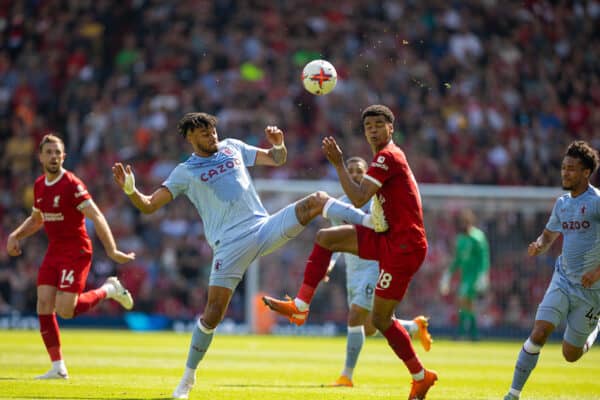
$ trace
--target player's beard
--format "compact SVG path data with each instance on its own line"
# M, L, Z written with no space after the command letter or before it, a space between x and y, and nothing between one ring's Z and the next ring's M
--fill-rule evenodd
M216 142L214 145L208 146L204 146L199 144L197 145L198 147L202 152L203 153L212 155L218 151L218 147Z
M44 166L45 171L51 174L58 174L58 172L60 172L61 167L60 163L52 164L49 163Z

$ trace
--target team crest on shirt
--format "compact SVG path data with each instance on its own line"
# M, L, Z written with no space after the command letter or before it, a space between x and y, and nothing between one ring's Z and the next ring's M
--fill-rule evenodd
M232 150L228 147L224 147L222 151L223 151L224 154L228 156L232 156L234 154Z
M56 195L53 200L53 207L57 208L59 207L60 195Z

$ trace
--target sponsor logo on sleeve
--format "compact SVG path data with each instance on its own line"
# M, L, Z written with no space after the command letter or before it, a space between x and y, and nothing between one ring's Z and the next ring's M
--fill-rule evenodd
M85 190L81 184L78 184L77 187L77 192L74 194L75 198L78 198L87 194L88 193L86 189Z
M383 156L378 156L376 160L371 163L371 166L383 169L383 170L387 171L389 168L385 163L385 157Z

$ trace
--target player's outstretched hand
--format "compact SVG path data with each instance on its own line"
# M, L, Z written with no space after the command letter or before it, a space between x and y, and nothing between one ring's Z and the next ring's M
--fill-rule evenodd
M115 182L123 189L126 194L132 194L135 190L135 178L132 170L130 165L127 165L125 169L121 163L117 162L112 166L113 175Z
M284 138L283 131L279 128L276 126L267 126L265 129L265 133L266 137L270 144L278 146L283 144Z
M115 250L114 253L108 254L109 257L114 261L120 264L122 264L127 262L132 261L135 259L135 252L125 253L119 250Z
M122 163L118 162L117 162L112 166L113 177L116 183L122 188L125 182L125 168L124 168Z
M329 162L336 167L343 166L343 155L342 151L333 137L329 136L322 139L322 150Z
M18 256L22 254L21 248L20 247L19 240L14 237L15 236L9 235L7 242L7 253L11 256Z

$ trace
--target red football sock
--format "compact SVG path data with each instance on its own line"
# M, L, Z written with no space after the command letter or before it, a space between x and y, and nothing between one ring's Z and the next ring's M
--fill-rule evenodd
M99 289L92 290L82 293L78 296L78 300L74 310L74 316L79 315L88 311L94 307L102 300L106 298L107 294L105 290L101 288L97 288Z
M62 359L62 356L60 344L60 333L55 313L48 315L38 315L40 326L40 332L51 361L57 361Z
M310 304L317 286L321 280L325 277L328 268L332 253L332 251L326 249L315 243L315 244L306 264L303 283L296 297L305 302Z
M383 334L386 338L389 345L400 359L402 359L412 375L419 372L424 368L415 352L409 335L405 329L402 326L399 321L394 319L392 324Z

